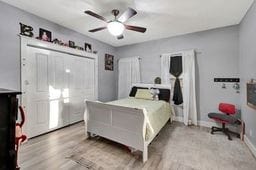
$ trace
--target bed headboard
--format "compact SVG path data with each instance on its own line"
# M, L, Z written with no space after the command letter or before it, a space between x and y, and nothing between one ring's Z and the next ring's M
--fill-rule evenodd
M159 89L159 92L161 93L158 94L159 100L163 100L167 102L171 101L170 100L171 86L171 85L155 84L146 84L136 83L138 84L134 84L133 83L132 88L129 95L130 97L134 97L136 95L137 89L149 89L153 88L155 89Z

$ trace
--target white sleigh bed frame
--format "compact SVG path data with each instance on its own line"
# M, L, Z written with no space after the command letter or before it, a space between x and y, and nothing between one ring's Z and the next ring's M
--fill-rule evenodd
M146 141L145 138L146 129L145 110L143 109L138 109L127 107L119 106L97 102L90 101L86 101L87 109L87 115L85 112L85 118L87 127L87 131L89 136L93 134L101 136L114 141L125 145L134 149L142 151L143 155L143 162L146 162L148 158L148 146L155 137L159 132L155 133L151 138ZM170 89L170 86L158 85L139 84L135 84L134 86L141 87L146 87L161 88Z

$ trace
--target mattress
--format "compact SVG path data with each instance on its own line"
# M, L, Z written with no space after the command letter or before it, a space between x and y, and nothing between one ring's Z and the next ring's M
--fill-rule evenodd
M122 99L114 101L109 102L106 104L128 107L132 108L143 109L145 114L146 123L146 127L145 140L147 141L152 139L161 129L171 117L171 108L170 104L165 101L159 100L160 101L156 101L141 99L137 99L133 97L129 97L129 98Z

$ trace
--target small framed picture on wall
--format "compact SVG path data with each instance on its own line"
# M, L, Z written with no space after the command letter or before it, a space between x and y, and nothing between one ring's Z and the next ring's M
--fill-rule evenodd
M114 56L109 54L105 54L105 70L113 71L114 69Z

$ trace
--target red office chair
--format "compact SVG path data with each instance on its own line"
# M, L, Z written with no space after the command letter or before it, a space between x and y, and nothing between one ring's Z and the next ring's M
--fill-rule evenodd
M233 140L232 139L230 135L231 134L235 135L239 138L240 138L240 134L230 131L227 127L226 129L226 124L230 124L232 125L236 124L240 124L240 121L232 115L236 114L236 109L234 105L225 103L220 103L219 106L219 111L223 112L221 113L210 113L209 112L208 117L222 124L222 128L216 127L213 126L211 129L211 134L215 134L213 133L216 132L220 131L227 135L229 140Z
M21 144L22 143L26 141L27 140L27 136L22 132L22 128L24 124L25 120L25 113L23 109L23 107L19 106L19 108L21 116L21 121L20 123L16 123L16 132L15 139L16 159L16 170L18 170L21 168L18 165L18 153L19 147Z

